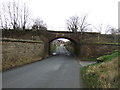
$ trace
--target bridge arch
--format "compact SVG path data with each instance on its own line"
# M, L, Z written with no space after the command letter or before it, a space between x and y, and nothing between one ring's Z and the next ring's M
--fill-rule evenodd
M50 44L48 44L48 48L49 56L51 54L50 50L51 52L50 48L52 47L50 47L52 42L55 40L59 39L60 38L71 40L69 41L71 42L75 45L73 47L75 51L74 50L74 54L76 54L78 50L77 45L78 47L78 43L74 40L72 38L60 36L58 37L57 37L50 39L48 43Z

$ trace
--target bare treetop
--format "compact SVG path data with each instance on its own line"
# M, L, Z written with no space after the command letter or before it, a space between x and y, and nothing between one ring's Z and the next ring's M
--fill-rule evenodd
M34 24L33 23L32 29L39 30L47 30L47 26L45 22L44 24L44 21L42 19L38 18L37 18L33 20Z
M29 10L25 3L23 4L18 1L13 0L6 3L3 3L2 9L3 8L1 11L0 16L0 20L2 29L19 29L17 28L22 29L24 30L26 27L26 23L27 25L30 14Z
M81 16L80 23L80 30L81 32L86 31L89 25L90 25L92 24L88 24L86 20L87 20L87 18L88 14L84 14L86 15Z
M86 14L84 15L79 18L78 16L74 16L70 17L67 21L67 26L68 30L70 30L74 32L78 32L78 31L82 32L86 31L88 27L90 24L88 24L86 20L88 15L89 14Z
M73 32L77 32L77 31L79 27L79 17L77 16L72 16L72 18L71 16L69 20L67 20L67 27L69 31L72 30Z

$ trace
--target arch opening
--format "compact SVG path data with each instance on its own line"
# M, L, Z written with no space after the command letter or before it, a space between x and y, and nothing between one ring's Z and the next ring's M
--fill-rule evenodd
M76 49L77 43L73 40L70 38L62 37L59 37L55 38L49 41L49 54L52 55L69 55L67 56L74 55L76 51Z

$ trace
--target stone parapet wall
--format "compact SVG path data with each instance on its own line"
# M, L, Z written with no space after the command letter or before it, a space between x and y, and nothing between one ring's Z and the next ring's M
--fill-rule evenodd
M8 40L10 41L4 41L3 39L2 44L2 61L3 65L1 66L3 66L3 70L9 69L14 67L29 63L41 60L42 58L46 57L45 54L44 47L44 43L40 42L41 43L36 42L32 42L28 41L30 42L20 41L19 42L15 41L11 40L13 41Z
M78 57L83 58L97 57L104 55L110 54L115 51L119 49L117 48L120 48L120 45L114 44L84 44L80 46L80 56Z

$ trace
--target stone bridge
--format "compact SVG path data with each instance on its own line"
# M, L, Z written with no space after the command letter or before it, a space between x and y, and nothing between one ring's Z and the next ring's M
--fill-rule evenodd
M67 31L50 31L44 32L46 31L42 32L41 33L47 38L44 40L46 47L46 52L47 50L49 55L50 53L50 45L53 40L60 38L64 38L69 40L74 43L74 44L75 53L74 51L75 55L79 55L80 51L79 53L81 42L82 41L84 40L82 40L83 38L81 40L81 33L80 32L76 33L71 32ZM84 39L87 38L91 37L96 38L100 35L100 33L96 33L84 32L82 35L84 35Z
M58 31L48 31L47 34L47 36L45 35L47 38L46 42L45 40L46 44L45 43L46 47L49 47L45 49L48 49L45 51L49 51L48 54L50 54L50 45L52 41L56 39L63 38L67 39L74 43L75 54L79 53L78 52L80 42L78 37L73 33L72 32Z
M112 45L110 46L110 44L108 45L103 44L99 45L94 43L93 45L93 41L98 40L98 38L105 42L108 41L106 42L111 42L113 41L113 37L110 35L102 35L99 33L93 32L95 33L91 32L84 32L83 31L82 36L84 36L84 38L80 38L81 34L79 31L77 34L72 32L64 31L45 31L41 30L39 31L25 30L27 31L13 30L7 31L3 30L2 35L3 38L12 38L19 39L32 40L36 40L38 41L42 39L43 42L44 40L45 50L46 54L49 55L50 55L50 43L54 40L60 38L64 38L68 39L75 44L74 47L75 51L75 55L80 56L80 57L83 56L87 57L92 56L92 57L101 55L101 53L104 53L100 51L104 51L105 54L105 51L101 49L106 49L106 52L110 51L108 48L107 50L108 46L110 47L115 46L116 48L116 45ZM101 48L102 47L104 48Z

